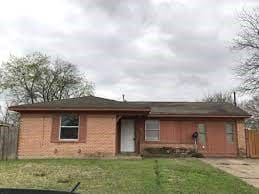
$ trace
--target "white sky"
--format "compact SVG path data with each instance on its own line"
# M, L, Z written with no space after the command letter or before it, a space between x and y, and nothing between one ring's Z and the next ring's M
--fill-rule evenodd
M41 51L53 56L59 56L77 65L80 70L88 75L88 79L94 82L96 86L95 94L99 96L117 99L121 99L121 95L125 93L127 100L165 100L176 101L197 100L208 93L227 90L237 86L238 82L233 75L233 69L238 63L238 55L230 51L231 42L238 32L239 28L237 17L238 12L244 8L248 9L259 5L259 0L199 0L195 1L187 0L148 1L128 0L99 0L91 1L75 0L71 1L35 0L11 0L1 2L0 11L0 61L7 61L9 54L21 55L34 51ZM0 99L4 100L4 95Z

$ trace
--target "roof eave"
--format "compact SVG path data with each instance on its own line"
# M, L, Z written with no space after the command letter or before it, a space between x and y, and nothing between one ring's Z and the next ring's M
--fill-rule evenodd
M252 116L250 115L213 115L197 114L150 114L147 116L152 117L178 117L176 118L183 117L192 117L199 118L203 117L210 118L249 118Z
M143 109L135 108L34 108L16 107L9 107L8 109L12 111L21 112L28 112L33 111L31 112L46 111L51 111L49 112L58 111L92 111L103 112L118 111L118 112L122 111L139 112L148 112L151 110L148 108L141 108Z

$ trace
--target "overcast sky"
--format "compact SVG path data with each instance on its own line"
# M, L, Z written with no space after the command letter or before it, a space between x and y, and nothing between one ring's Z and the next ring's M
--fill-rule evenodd
M121 99L121 95L125 93L127 100L153 100L188 101L200 99L205 94L220 90L224 91L237 86L237 82L234 78L232 68L238 64L237 55L230 51L231 42L239 30L237 15L241 9L254 7L259 4L259 0L188 0L147 1L133 0L94 0L90 1L82 0L55 1L51 0L24 0L8 1L1 2L0 11L0 60L5 61L10 54L20 55L35 51L41 51L53 56L59 56L77 65L80 71L87 73L88 79L94 82L96 87L95 95L117 99Z

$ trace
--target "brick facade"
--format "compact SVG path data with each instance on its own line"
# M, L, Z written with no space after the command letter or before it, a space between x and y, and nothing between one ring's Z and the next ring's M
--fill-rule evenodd
M51 139L52 121L53 115L51 114L32 114L21 114L21 124L19 134L18 154L18 158L34 158L57 157L72 157L101 156L114 156L116 148L116 115L96 115L86 115L87 119L86 126L87 131L85 144L84 142L58 142L52 143Z
M57 115L57 113L23 113L21 116L21 124L19 133L18 158L37 158L60 157L76 157L99 156L115 156L119 151L120 134L117 129L117 119L115 114L94 114L80 113L80 120L85 122L80 122L79 136L79 142L61 142L57 139L53 139L53 115ZM136 153L143 153L143 150L148 147L161 147L184 148L191 149L195 148L191 134L197 130L197 123L204 122L206 125L208 130L207 139L208 143L203 151L200 145L198 145L198 149L206 155L209 156L246 156L246 145L244 119L236 120L236 128L234 142L232 145L226 145L225 140L225 122L234 120L224 119L187 119L174 120L173 118L162 118L160 124L160 141L154 142L145 142L145 118L134 118L136 125ZM85 129L84 134L80 129ZM82 114L85 117L82 119ZM80 134L83 135L83 140ZM87 126L80 126L84 124Z
M245 157L247 156L246 149L246 140L245 127L244 120L238 120L236 123L237 132L237 136L238 152L240 157Z

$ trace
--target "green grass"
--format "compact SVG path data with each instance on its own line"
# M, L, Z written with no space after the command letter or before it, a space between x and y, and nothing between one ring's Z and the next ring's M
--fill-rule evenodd
M68 190L79 181L82 182L77 192L84 193L222 193L259 193L257 189L248 185L239 179L203 163L196 159L155 159L133 160L94 160L72 159L55 159L51 160L27 160L5 161L0 161L0 187L33 188Z

